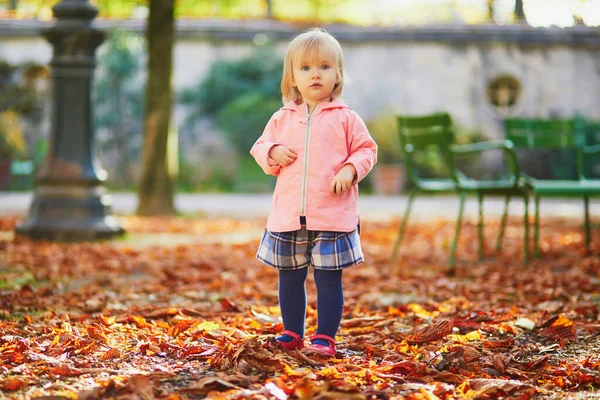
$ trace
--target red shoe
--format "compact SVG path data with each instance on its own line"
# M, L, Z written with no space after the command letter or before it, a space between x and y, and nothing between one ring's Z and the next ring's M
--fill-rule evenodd
M336 352L335 340L327 335L321 334L317 334L310 337L311 342L317 339L321 339L326 340L329 344L329 346L318 344L311 344L305 351L311 353L319 355L331 357L335 356Z
M304 347L304 339L294 332L292 331L287 330L282 333L282 335L287 335L293 338L291 341L287 342L280 341L276 339L277 343L281 346L287 350L292 350L299 349Z

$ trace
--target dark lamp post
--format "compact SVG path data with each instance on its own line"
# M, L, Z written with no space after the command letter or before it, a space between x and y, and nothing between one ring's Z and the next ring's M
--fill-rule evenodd
M65 241L80 241L109 238L125 232L111 212L109 200L102 183L106 177L106 172L99 167L94 155L93 109L91 100L96 48L104 41L104 33L92 25L98 10L86 0L63 0L53 8L55 23L43 33L54 49L51 67L53 93L52 102L51 128L48 149L37 176L34 198L26 218L16 229L17 233L36 239L45 239Z

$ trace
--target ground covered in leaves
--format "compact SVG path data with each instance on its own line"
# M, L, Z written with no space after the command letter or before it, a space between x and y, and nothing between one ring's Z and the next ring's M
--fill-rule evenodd
M522 227L516 219L508 227L502 252L493 250L499 222L490 221L486 227L485 261L477 263L477 228L467 221L463 226L454 274L446 265L454 225L447 221L410 225L400 259L391 263L389 256L399 222L364 223L362 237L366 262L344 272L345 308L335 359L308 357L300 351L286 352L273 347L273 336L282 330L277 298L277 273L253 259L265 221L247 221L183 218L121 218L129 233L126 238L102 243L66 244L31 241L11 234L18 217L0 219L0 397L20 399L319 399L592 398L600 387L600 238L596 229L593 245L595 256L585 256L580 221L551 221L542 226L542 259L522 266ZM316 320L314 281L308 280L307 334L314 332Z

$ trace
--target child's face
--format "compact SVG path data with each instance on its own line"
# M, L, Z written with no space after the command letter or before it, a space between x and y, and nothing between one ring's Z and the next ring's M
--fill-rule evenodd
M338 83L337 72L337 67L334 56L328 49L320 49L311 56L303 60L298 60L294 63L293 74L293 86L297 88L301 94L304 102L311 106L316 104L329 98L333 90L336 83Z

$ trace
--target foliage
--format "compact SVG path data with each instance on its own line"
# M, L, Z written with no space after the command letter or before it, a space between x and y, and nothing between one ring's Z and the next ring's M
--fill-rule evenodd
M26 145L23 136L19 120L19 116L16 112L8 110L0 113L0 158L12 158L21 155L25 152Z
M181 91L180 103L200 108L200 112L214 117L231 102L241 95L250 92L258 92L266 98L277 98L281 95L279 89L283 64L282 60L275 55L275 49L269 46L264 48L258 48L248 57L236 60L218 60L214 62L205 78L194 87Z
M0 241L0 264L11 267L0 269L2 338L0 393L8 398L166 399L207 398L238 399L312 398L333 399L460 399L593 397L600 386L598 303L600 264L598 257L583 257L581 220L544 220L544 257L531 268L523 268L521 257L523 242L521 218L510 220L502 251L476 265L478 225L464 221L458 251L465 264L452 275L447 274L448 237L454 235L454 221L439 220L408 224L408 243L399 262L390 262L389 253L400 221L362 221L365 263L344 272L345 307L341 327L336 336L338 355L331 360L278 349L271 338L283 330L277 295L277 271L253 259L265 220L221 218L121 218L130 236L117 241L72 244L30 240L19 236ZM313 280L307 283L306 337L314 333L318 318ZM490 251L500 224L488 224L484 233ZM12 231L19 218L0 218L1 231Z
M273 18L309 24L333 22L378 26L387 25L416 25L453 22L475 24L488 22L491 8L498 21L503 23L525 19L522 0L507 1L483 0L460 1L450 0L397 1L347 0L276 0L178 0L175 9L176 18L196 18L200 17L225 18ZM100 18L143 18L147 13L148 0L90 0L98 7ZM18 4L20 14L45 19L51 18L51 7L60 0L15 0ZM584 5L590 4L596 0L570 0L570 12L585 20Z
M101 16L110 16L114 18L127 18L133 14L138 7L147 7L147 0L128 0L124 1L106 0L95 0L96 6L99 10Z
M281 100L273 97L266 98L261 92L250 92L240 96L231 102L220 112L217 120L219 125L235 147L241 153L248 152L253 144L261 133L271 116L281 105Z
M117 30L110 35L108 41L99 56L98 61L99 65L96 77L95 95L96 127L100 128L115 129L128 120L134 119L138 125L141 123L143 90L139 82L135 80L140 71L140 59L143 55L142 44L143 39L133 34ZM130 134L140 130L131 128Z
M377 144L378 146L378 163L382 164L399 163L402 161L400 144L396 119L395 114L391 111L387 111L380 114L375 118L366 122L369 132Z
M35 88L31 86L23 74L27 69L39 67L36 64L26 63L16 65L12 65L4 61L0 61L0 112L11 109L22 115L33 117L39 117L40 113L39 100Z
M235 178L234 191L245 193L260 192L272 192L275 186L276 178L271 175L266 175L250 154L247 153L239 157L238 168Z
M43 102L43 97L38 94L34 85L34 80L30 79L26 76L26 72L40 68L38 65L27 63L16 65L12 65L4 61L0 61L0 155L7 157L24 155L28 151L21 127L20 118L23 117L28 118L34 121L38 121L42 118Z
M201 16L209 16L227 18L237 18L241 17L250 18L260 18L265 16L267 9L265 0L211 0L207 1L187 0L178 0L176 7L176 14L178 17Z
M281 105L279 85L281 80L282 61L275 56L275 50L270 47L257 49L251 56L238 60L219 60L212 65L206 77L195 87L182 91L179 101L193 109L187 121L192 121L202 115L208 115L216 119L218 126L229 138L232 145L241 152L246 153L263 130L270 117Z
M205 175L204 179L199 179L198 174L198 166L187 161L185 157L179 157L179 173L177 177L177 189L181 192L232 192L234 187L234 178L230 172L225 170L216 163L211 163L212 167Z
M130 164L139 158L142 127L143 99L143 84L137 80L141 68L140 60L143 55L142 38L133 34L117 30L110 35L98 58L98 73L95 80L95 126L97 130L97 142L103 163L118 169L118 174L109 174L109 177L115 177L121 186L131 183L131 179L128 174Z

